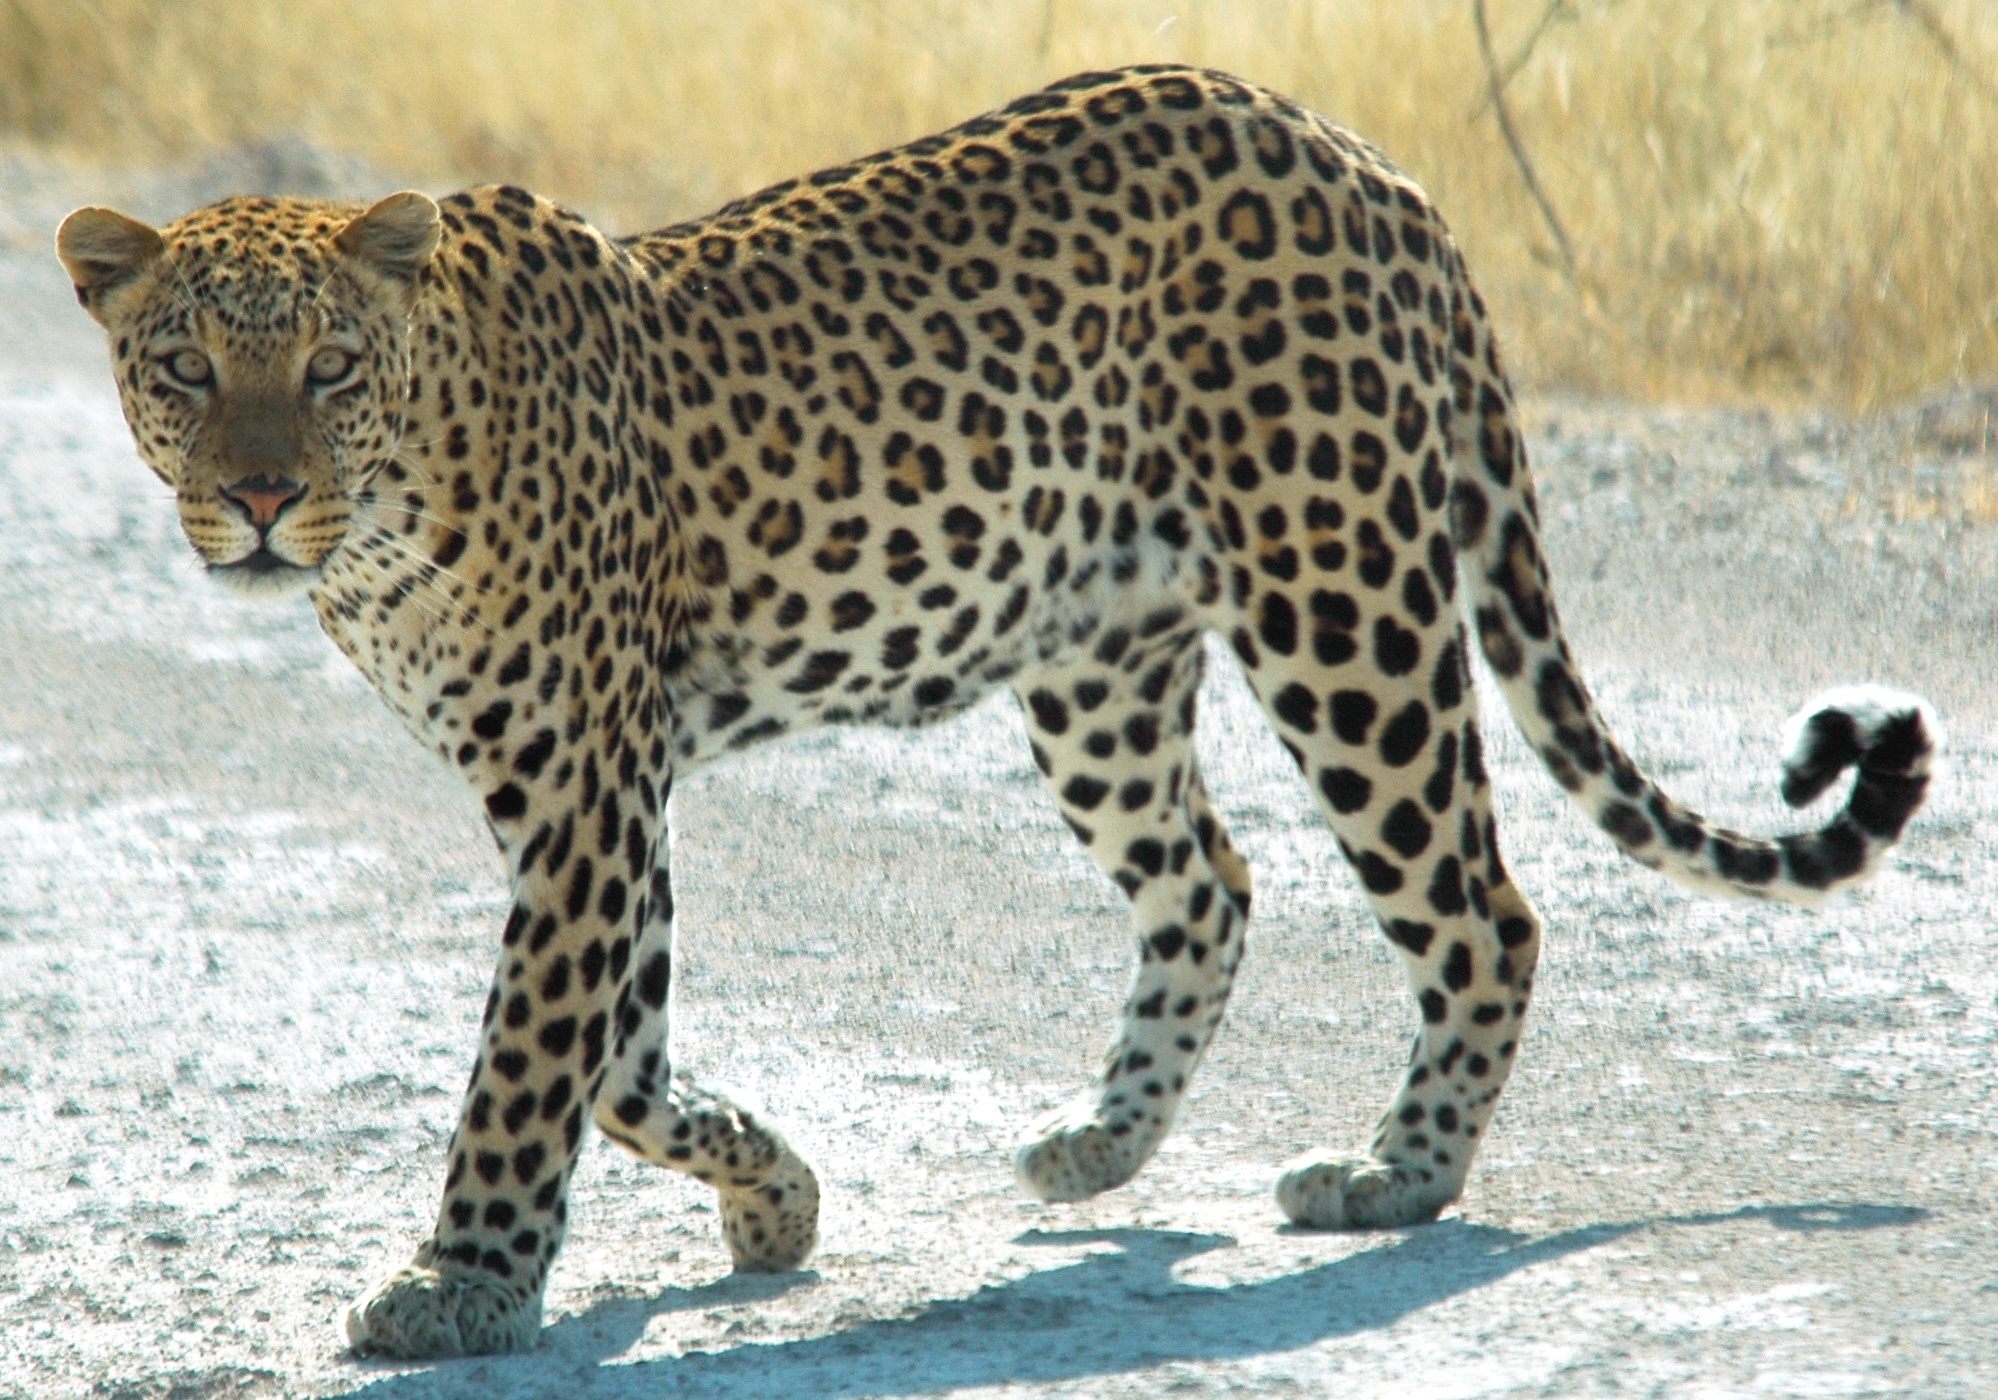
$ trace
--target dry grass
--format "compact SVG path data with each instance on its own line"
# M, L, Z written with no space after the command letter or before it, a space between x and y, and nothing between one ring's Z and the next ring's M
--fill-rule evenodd
M1527 382L1647 397L1813 400L1863 408L1957 381L1998 379L1998 7L1985 0L1931 0L1959 62L1895 0L1567 0L1508 91L1516 121L1576 247L1580 278L1570 284L1489 113L1475 118L1483 77L1467 0L737 0L726 6L671 0L487 0L476 6L425 0L0 0L0 134L86 160L140 161L293 132L433 182L509 177L563 197L623 228L682 216L776 178L938 128L1068 71L1137 61L1186 60L1229 69L1291 94L1361 130L1425 183L1452 219ZM1515 54L1548 7L1545 0L1490 0L1497 51Z

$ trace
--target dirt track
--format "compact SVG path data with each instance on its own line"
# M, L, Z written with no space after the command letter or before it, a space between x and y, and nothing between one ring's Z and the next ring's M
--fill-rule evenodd
M1550 931L1525 1055L1461 1207L1439 1225L1381 1235L1323 1236L1282 1229L1269 1193L1279 1161L1313 1144L1357 1144L1388 1096L1414 1009L1327 832L1224 659L1205 702L1203 764L1259 883L1252 947L1230 1016L1171 1142L1134 1186L1079 1208L1023 1203L1005 1161L1016 1128L1088 1077L1117 1010L1130 958L1121 900L1060 825L1004 704L914 737L856 731L810 736L683 784L674 815L681 912L675 1059L768 1105L817 1163L828 1189L822 1253L793 1278L730 1278L705 1192L597 1144L586 1156L542 1350L519 1358L402 1367L344 1356L336 1320L365 1281L403 1257L428 1222L504 904L499 869L471 799L400 731L297 604L254 607L198 579L164 493L132 455L89 327L43 247L63 192L24 180L32 195L1 220L0 349L0 1395L152 1397L766 1396L1299 1394L1304 1395L1998 1395L1998 694L1998 537L1986 400L1968 395L1870 426L1532 404L1547 544L1576 651L1625 742L1687 802L1752 830L1797 822L1773 802L1778 724L1817 687L1882 678L1927 692L1951 725L1947 777L1876 885L1817 912L1694 901L1617 857L1495 718L1489 726L1505 842Z

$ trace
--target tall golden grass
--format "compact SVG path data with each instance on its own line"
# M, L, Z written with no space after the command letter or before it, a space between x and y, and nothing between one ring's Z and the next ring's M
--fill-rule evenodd
M1552 17L1505 92L1518 130L1576 253L1572 274L1562 262L1488 107L1470 0L572 0L170 0L0 0L0 136L78 159L133 163L294 132L434 184L509 177L629 228L684 216L766 182L939 128L1069 71L1141 61L1189 61L1228 69L1285 92L1353 126L1420 178L1450 217L1526 383L1649 398L1754 398L1867 406L1998 373L1998 9L1985 0L1490 0L1494 49L1508 60Z

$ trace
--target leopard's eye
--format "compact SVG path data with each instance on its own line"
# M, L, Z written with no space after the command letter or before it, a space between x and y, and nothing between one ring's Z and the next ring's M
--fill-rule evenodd
M360 358L354 352L336 347L326 347L317 351L308 362L306 377L308 385L318 388L329 387L341 383L351 375Z
M208 357L197 349L185 348L165 356L162 363L168 375L177 382L188 387L202 387L212 383L213 371Z

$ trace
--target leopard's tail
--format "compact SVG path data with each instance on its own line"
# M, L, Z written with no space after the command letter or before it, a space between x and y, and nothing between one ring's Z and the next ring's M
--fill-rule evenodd
M1451 523L1463 583L1462 606L1521 731L1557 781L1627 854L1688 888L1712 893L1806 903L1866 878L1924 800L1942 734L1932 707L1913 694L1877 686L1846 686L1818 696L1787 724L1781 795L1793 807L1810 803L1850 767L1857 773L1844 808L1822 829L1770 839L1727 831L1677 803L1619 747L1581 679L1561 630L1539 541L1536 510L1514 404L1492 343L1482 306L1464 280L1459 262L1454 280Z

